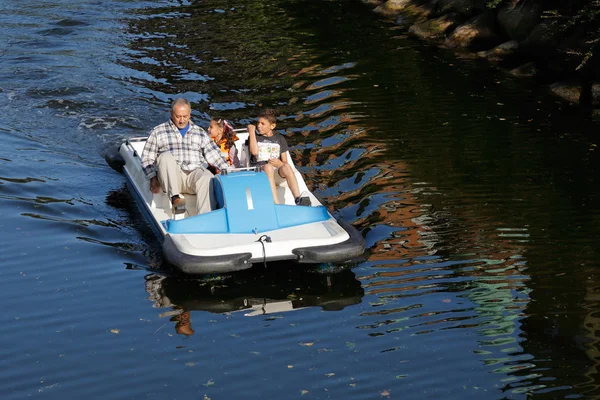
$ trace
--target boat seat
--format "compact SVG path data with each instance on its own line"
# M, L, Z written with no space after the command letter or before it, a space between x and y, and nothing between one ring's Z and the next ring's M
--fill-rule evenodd
M229 232L234 233L256 233L276 229L278 226L271 189L266 174L262 173L248 172L240 172L220 176L218 177L223 193L229 226Z
M239 151L240 168L245 168L249 166L251 164L249 163L250 157L249 146L246 144L241 144L241 151Z
M276 229L278 225L273 199L269 183L265 174L247 171L216 176L215 193L217 200L223 208L206 213L179 220L165 220L165 227L169 233L256 233Z

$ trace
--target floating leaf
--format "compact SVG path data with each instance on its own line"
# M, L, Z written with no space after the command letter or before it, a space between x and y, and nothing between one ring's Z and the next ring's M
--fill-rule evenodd
M310 347L314 345L314 342L303 342L299 343L301 346Z
M112 329L109 331L115 334L119 334L119 329Z
M307 390L301 390L301 395L304 395L309 393L309 391Z
M208 387L214 385L215 383L216 382L212 381L212 379L208 379L210 380L204 384L202 384L206 387Z
M288 365L287 367L288 369L292 369L293 367L293 365Z
M390 391L388 390L382 390L384 391L380 392L381 397L388 397L389 399L390 395Z
M325 374L325 376L330 377L335 376L335 373L329 373Z

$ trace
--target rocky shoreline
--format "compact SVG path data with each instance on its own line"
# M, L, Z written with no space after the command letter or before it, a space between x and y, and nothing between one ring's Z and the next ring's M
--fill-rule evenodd
M533 79L548 87L553 94L566 101L578 105L584 114L600 119L600 56L598 24L600 5L594 0L588 5L595 13L580 10L575 14L571 9L571 15L559 13L549 1L530 0L360 0L373 7L373 11L393 20L411 35L432 43L477 57L485 59L516 76Z

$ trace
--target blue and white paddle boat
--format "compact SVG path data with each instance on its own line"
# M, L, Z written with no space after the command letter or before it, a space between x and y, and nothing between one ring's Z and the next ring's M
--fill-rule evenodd
M217 210L195 216L195 195L185 194L187 212L183 216L172 213L171 204L166 193L152 194L141 167L141 156L147 137L127 139L119 146L107 152L105 158L111 167L124 173L133 196L162 243L163 253L165 260L186 274L214 274L231 272L249 268L255 263L264 263L277 260L294 260L300 263L332 263L349 261L363 254L365 249L364 240L358 231L347 222L336 219L307 188L303 178L294 166L290 156L287 157L295 173L302 195L310 198L311 206L295 206L293 195L285 183L277 188L280 204L275 204L268 180L265 173L246 167L223 172L215 177L215 194L219 205ZM242 165L247 165L248 149L244 144L249 133L245 130L235 130L239 139L236 144Z

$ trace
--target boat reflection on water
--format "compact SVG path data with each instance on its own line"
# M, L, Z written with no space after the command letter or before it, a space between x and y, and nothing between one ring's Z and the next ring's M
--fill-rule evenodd
M350 268L331 273L320 272L314 269L308 270L292 267L288 269L286 265L274 263L267 268L253 268L247 273L237 273L227 279L195 279L184 276L168 276L152 273L145 277L146 290L150 300L154 302L154 307L171 309L160 314L161 318L169 317L175 324L175 329L178 334L191 335L195 332L191 326L191 311L205 311L213 313L241 313L245 316L258 316L291 311L309 307L320 307L326 311L337 311L351 305L360 304L365 291Z

